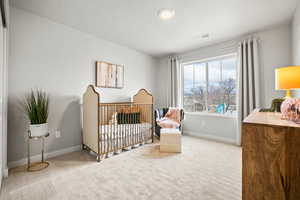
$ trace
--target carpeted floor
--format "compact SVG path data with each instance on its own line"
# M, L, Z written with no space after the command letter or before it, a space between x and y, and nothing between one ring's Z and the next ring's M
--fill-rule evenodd
M107 159L99 163L95 162L95 158L86 152L76 152L50 159L50 165L47 169L37 172L26 172L24 167L16 168L9 171L9 177L4 182L0 196L0 200L62 200L66 199L71 200L75 200L79 199L86 200L111 200L115 199L134 200L169 200L173 199L184 200L241 200L241 148L225 144L184 136L183 139L183 153L179 154L174 154L160 153L158 144L145 145L141 147L120 154Z

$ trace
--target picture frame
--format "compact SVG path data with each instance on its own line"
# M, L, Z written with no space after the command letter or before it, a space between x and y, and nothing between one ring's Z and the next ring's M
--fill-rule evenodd
M7 20L6 15L7 15L6 11L6 7L5 0L0 0L0 6L1 16L2 26L5 28L7 28Z
M124 66L110 63L103 61L96 61L96 79L95 84L97 87L104 88L111 88L122 89L124 86Z

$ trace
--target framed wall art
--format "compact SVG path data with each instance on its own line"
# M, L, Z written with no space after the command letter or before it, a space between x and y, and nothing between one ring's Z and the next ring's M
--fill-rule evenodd
M105 88L116 88L120 89L124 87L124 66L110 63L102 61L97 61L96 64L96 84L94 84L98 87Z
M5 1L6 0L0 0L0 8L1 12L2 26L5 28L7 28L7 12L6 8L7 8Z

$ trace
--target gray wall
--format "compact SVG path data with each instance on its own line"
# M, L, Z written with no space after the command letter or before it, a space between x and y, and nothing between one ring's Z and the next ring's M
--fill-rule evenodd
M275 91L275 68L283 67L292 64L292 55L291 32L291 24L286 24L288 25L279 26L269 30L257 33L260 40L260 58L261 64L260 62L261 72L261 88L262 106L266 108L270 106L272 99L277 98L281 98L286 94L282 91Z
M8 76L8 67L7 69L8 61L8 41L9 19L9 4L8 0L4 1L5 6L5 10L7 27L3 29L2 23L0 23L0 74L0 188L1 186L2 175L4 177L8 176L7 161L7 98Z
M292 61L291 29L291 24L284 24L251 34L259 38L259 43L261 86L261 97L262 107L270 107L272 99L283 96L284 95L282 91L275 91L274 69L283 66L290 65ZM183 131L195 135L234 143L239 141L237 130L236 118L228 117L223 117L204 115L187 114L186 120L184 122L184 127ZM238 42L242 40L245 36L234 39L230 41L198 49L177 55L181 60L182 62L186 62L233 53L237 51ZM168 77L170 72L167 63L167 58L161 58L159 61L159 67L158 71L160 84L168 87L159 87L157 92L159 99L157 100L159 108L167 105L167 101L170 93L170 84L166 84L165 81L167 78L163 79L163 77Z
M299 1L297 8L296 8L292 23L292 39L293 57L293 65L300 65L300 3ZM300 97L300 90L296 90L298 91L293 91L295 96L298 97Z
M299 2L297 9L296 9L292 24L292 33L293 53L293 64L296 65L300 65L300 4Z
M3 147L3 142L2 142L4 138L3 135L4 135L4 131L3 127L5 122L3 120L5 116L4 111L3 113L4 107L3 101L4 97L4 87L5 83L4 74L4 64L5 66L4 60L5 54L4 49L5 44L4 39L4 33L5 31L3 27L1 21L0 24L0 170L0 187L1 187L3 172L3 150L2 145ZM1 15L0 17L1 20ZM1 14L1 10L0 13Z
M145 88L154 94L156 60L149 56L129 48L112 43L79 31L69 27L49 20L16 8L11 8L11 19L9 82L9 92L8 157L8 161L14 161L22 159L26 156L25 140L26 131L28 128L28 121L20 108L20 101L24 96L25 92L29 92L33 88L42 88L50 94L50 110L49 123L51 135L47 140L47 151L49 152L81 144L80 106L80 102L82 95L88 84L94 83L95 72L95 68L94 64L96 60L102 60L118 64L125 64L125 85L124 89L100 89L101 93L107 101L116 101L130 98L134 94L141 88ZM55 138L54 134L55 130L61 130L61 138ZM33 154L38 153L37 144Z

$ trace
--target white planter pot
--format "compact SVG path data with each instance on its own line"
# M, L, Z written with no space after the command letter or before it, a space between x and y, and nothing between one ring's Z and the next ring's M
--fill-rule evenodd
M30 125L29 128L30 132L32 137L42 136L47 134L48 132L48 123L43 123L45 124L38 124Z

